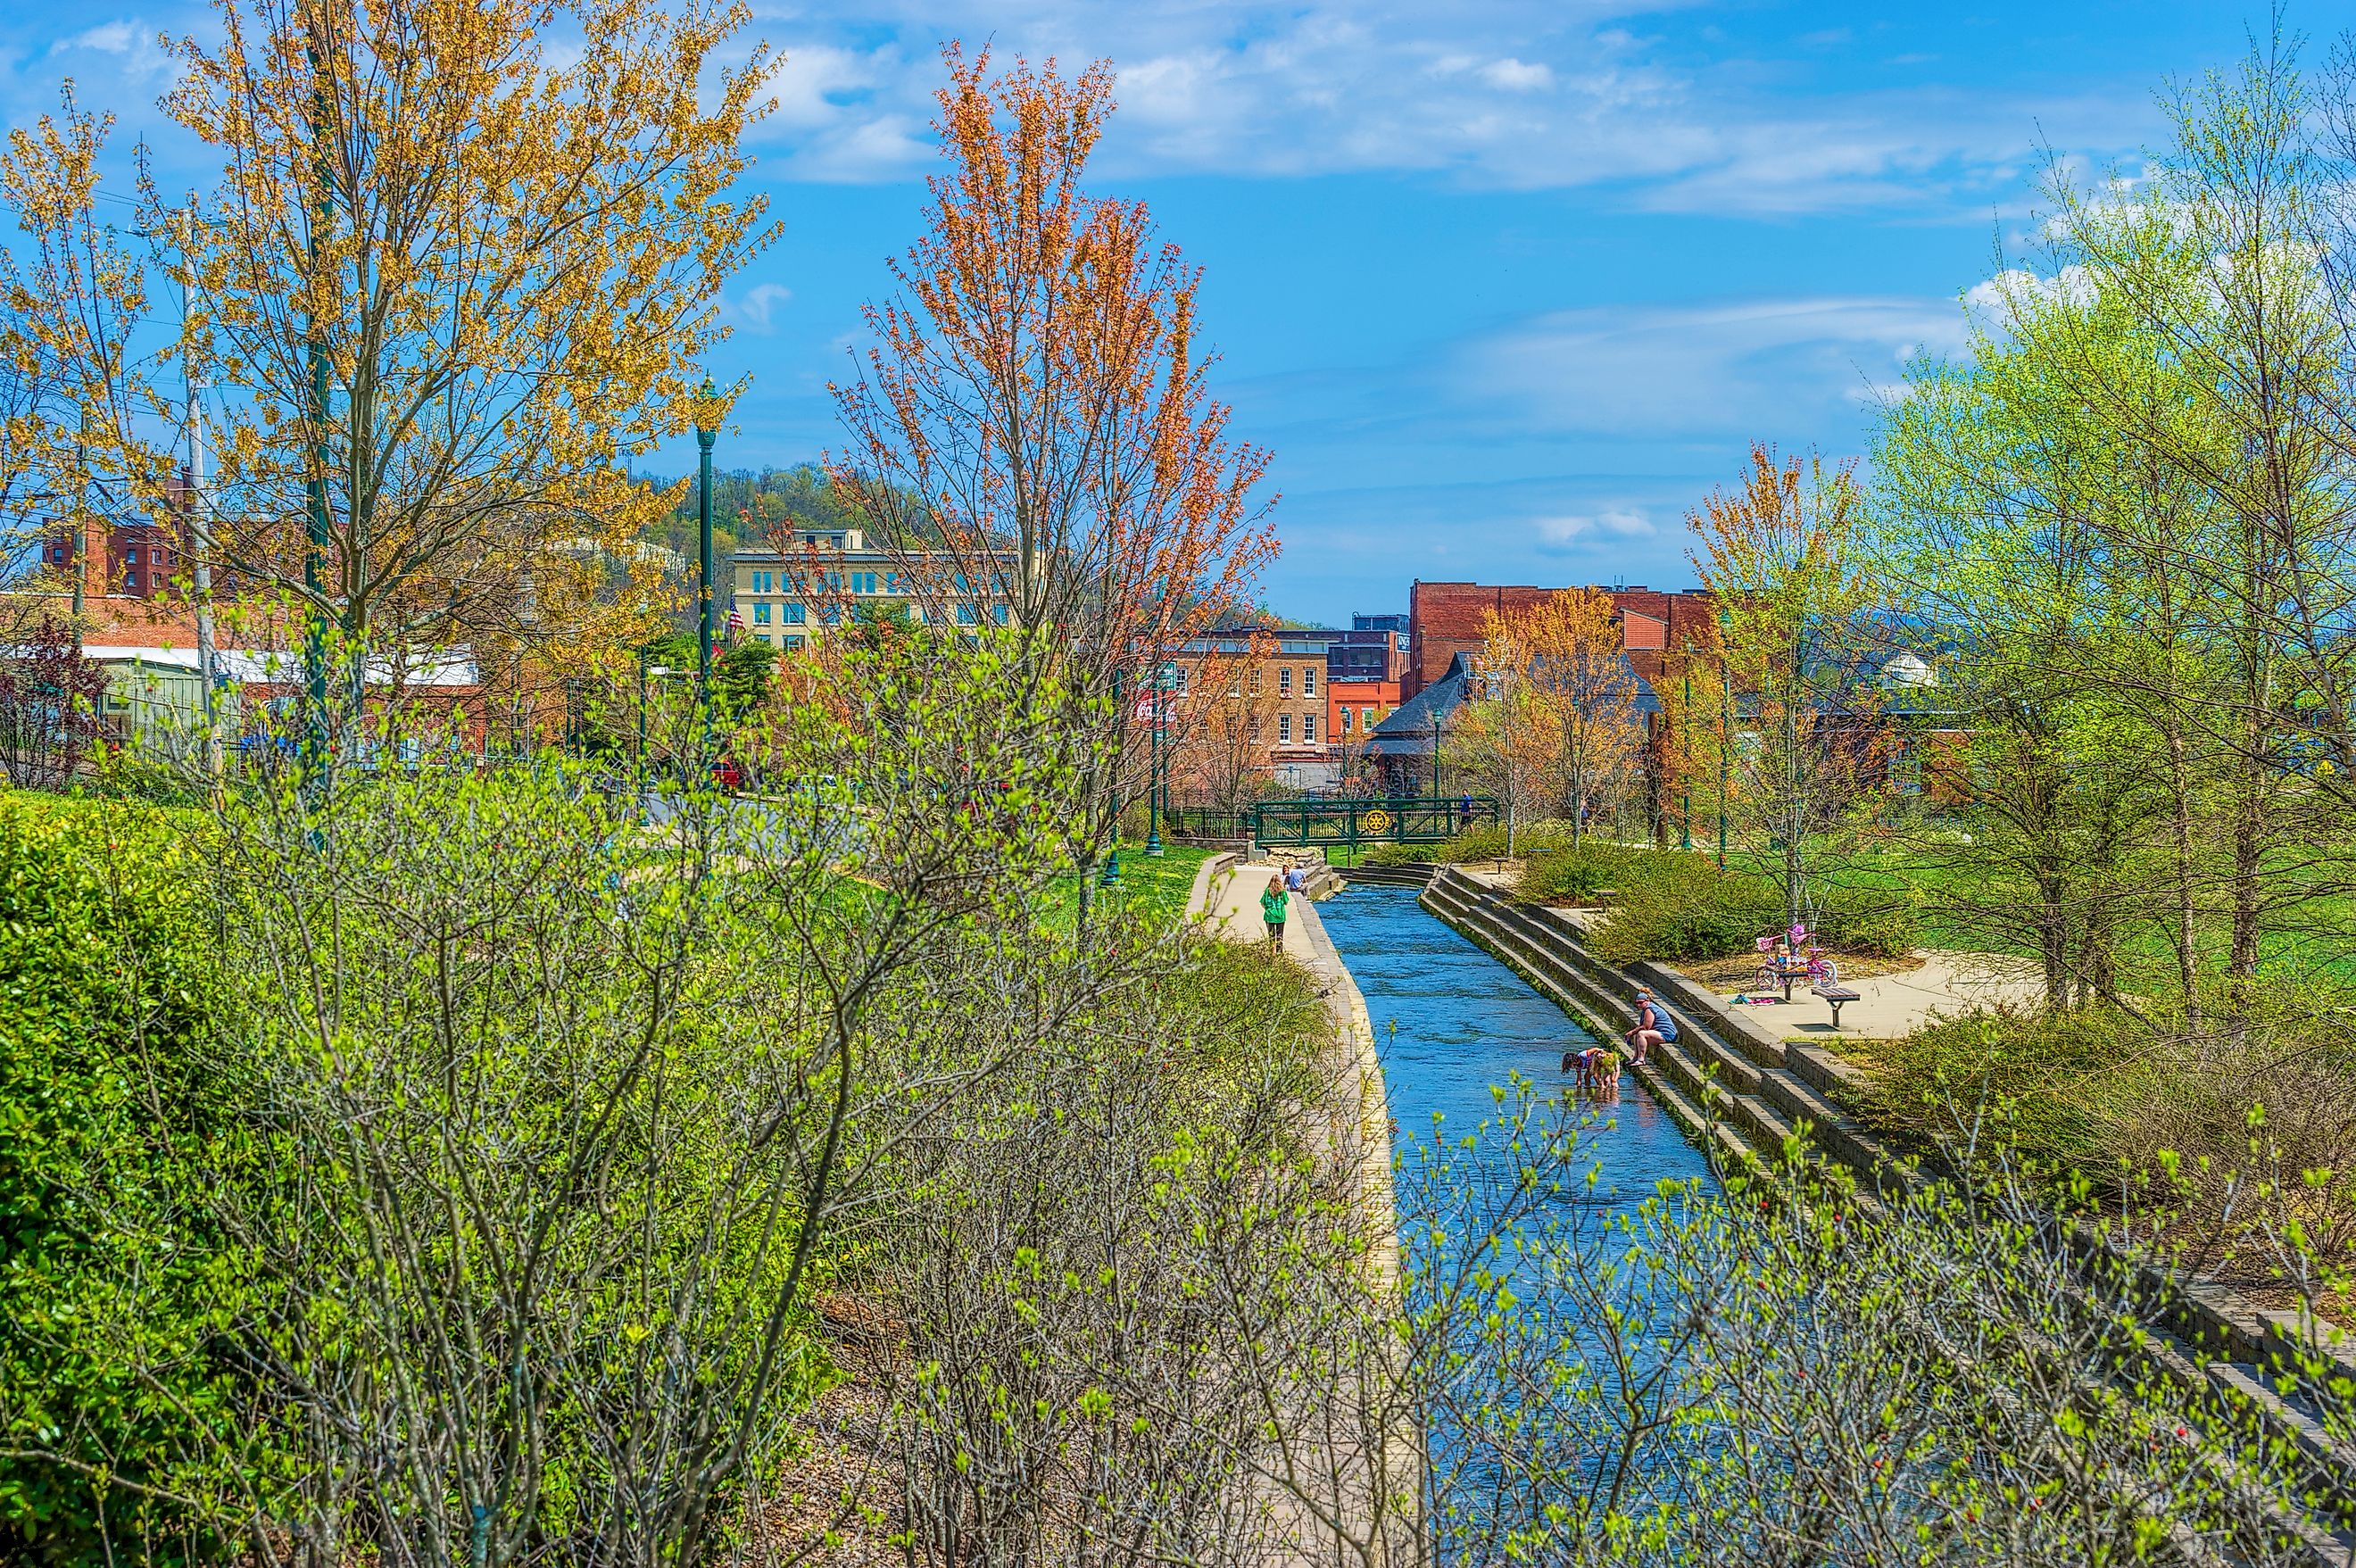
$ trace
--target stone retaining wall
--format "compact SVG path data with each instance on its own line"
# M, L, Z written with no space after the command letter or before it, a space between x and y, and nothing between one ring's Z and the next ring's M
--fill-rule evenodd
M1586 946L1578 929L1556 910L1512 903L1499 888L1456 867L1441 867L1431 876L1420 899L1425 908L1515 970L1601 1038L1612 1038L1629 1027L1636 989L1648 986L1679 1023L1680 1040L1655 1050L1651 1065L1634 1070L1655 1100L1697 1140L1746 1165L1795 1139L1809 1143L1886 1194L1922 1179L1919 1155L1902 1155L1849 1112L1863 1102L1865 1080L1856 1069L1819 1046L1783 1040L1757 1019L1669 966L1649 962L1614 970ZM2329 1438L2303 1409L2296 1387L2286 1400L2276 1385L2308 1357L2323 1360L2325 1380L2356 1388L2356 1338L2309 1317L2265 1308L2225 1287L2143 1265L2135 1273L2154 1305L2152 1359L2171 1379L2254 1406L2270 1429L2306 1455L2323 1507L2343 1526L2356 1529L2356 1451ZM2109 1243L2082 1222L2072 1240L2088 1256L2106 1251ZM2317 1563L2356 1559L2345 1541Z

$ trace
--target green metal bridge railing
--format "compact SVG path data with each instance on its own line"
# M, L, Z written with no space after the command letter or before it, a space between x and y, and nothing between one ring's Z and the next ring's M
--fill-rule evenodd
M1500 820L1498 801L1486 795L1420 798L1306 799L1267 801L1250 807L1244 814L1255 845L1341 846L1442 842L1474 827L1494 825Z

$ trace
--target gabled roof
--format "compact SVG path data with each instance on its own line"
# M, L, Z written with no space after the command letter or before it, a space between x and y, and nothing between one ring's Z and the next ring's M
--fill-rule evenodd
M1475 674L1471 654L1459 650L1442 679L1424 688L1379 724L1370 734L1365 748L1372 756L1429 756L1433 749L1436 729L1442 731L1457 711L1470 699ZM1662 707L1651 685L1629 665L1627 671L1635 689L1631 711L1639 717L1660 714Z
M1429 756L1433 749L1436 729L1467 701L1473 671L1470 654L1459 650L1440 680L1428 685L1379 723L1365 743L1365 751L1374 756Z

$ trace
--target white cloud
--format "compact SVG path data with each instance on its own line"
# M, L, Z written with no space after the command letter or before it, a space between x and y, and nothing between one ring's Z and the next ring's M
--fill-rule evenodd
M1631 540L1653 538L1659 532L1641 510L1614 508L1590 514L1546 516L1534 520L1533 525L1538 536L1537 549L1545 554L1562 554L1584 553Z
M785 285L773 283L763 283L748 290L734 305L734 314L755 333L766 335L773 330L773 313L792 298L792 291Z
M177 65L160 47L157 28L137 16L108 20L57 40L48 50L48 58L69 60L77 53L87 52L109 56L118 62L113 68L128 81L148 90L177 76Z
M1533 431L1661 439L1771 436L1854 401L1856 392L1894 381L1891 371L1920 348L1952 351L1965 341L1963 315L1949 302L1884 296L1824 296L1660 306L1621 306L1565 311L1539 317L1467 347L1452 372L1459 393Z
M1535 91L1552 86L1555 80L1553 70L1544 63L1526 63L1513 57L1494 61L1481 69L1479 75L1483 81L1503 91L1520 92Z
M130 21L119 19L99 25L53 45L50 52L55 56L78 48L85 48L115 55L126 54L140 36Z

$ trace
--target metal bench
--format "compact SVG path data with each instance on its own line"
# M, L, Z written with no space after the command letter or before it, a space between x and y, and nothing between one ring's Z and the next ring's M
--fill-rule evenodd
M1816 984L1810 987L1814 995L1827 1002L1832 1009L1833 1026L1837 1030L1839 1026L1840 1007L1845 1004L1861 999L1858 991L1838 984Z

